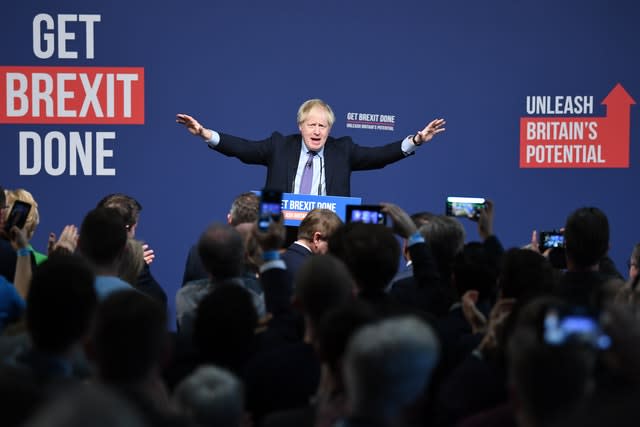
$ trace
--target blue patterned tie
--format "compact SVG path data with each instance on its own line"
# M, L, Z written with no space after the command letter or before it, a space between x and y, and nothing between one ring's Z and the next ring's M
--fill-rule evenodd
M304 167L300 185L300 194L310 194L311 186L313 178L313 158L317 153L313 151L308 151L308 158L306 163Z

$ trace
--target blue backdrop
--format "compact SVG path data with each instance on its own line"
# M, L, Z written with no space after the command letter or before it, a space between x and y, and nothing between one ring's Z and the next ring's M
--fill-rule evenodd
M0 121L0 183L7 188L28 188L38 200L42 221L33 243L43 250L49 230L59 232L66 223L78 223L105 193L124 192L136 197L144 207L137 235L157 251L151 270L165 288L172 305L188 249L208 223L223 220L235 195L262 187L266 170L216 154L174 122L178 111L194 115L210 128L258 140L277 130L286 133L297 131L295 114L301 101L319 96L333 106L337 119L332 131L333 136L349 135L362 145L377 145L401 138L422 128L432 118L445 117L447 131L419 150L417 155L380 170L354 174L351 193L366 202L393 201L411 212L425 210L442 213L447 195L484 196L496 202L495 230L507 247L527 244L532 231L559 228L573 209L589 204L602 208L611 221L611 255L620 269L639 237L632 231L640 205L631 191L638 180L638 106L630 106L630 136L615 143L628 152L628 168L520 168L520 122L527 114L526 96L585 96L594 99L593 110L584 114L560 114L557 118L607 116L602 101L619 82L631 97L640 97L640 39L637 29L640 7L634 0L506 0L433 2L429 0L304 2L289 0L264 2L236 0L173 2L59 0L55 2L14 2L6 5L0 18L0 60L5 82L0 88L3 117ZM136 68L132 105L143 106L144 117L134 113L140 124L128 124L120 117L84 121L61 118L57 108L50 119L42 119L47 102L42 101L40 116L6 118L10 95L6 80L9 72L30 76L28 66L46 67L55 88L64 67L72 67L78 80L83 67ZM99 176L94 155L92 175L72 175L69 163L57 177L42 169L34 175L21 174L20 157L34 161L19 143L24 132L36 132L44 142L48 134L58 148L61 132L69 149L72 132L90 133L95 152L97 136L106 136L104 166L113 174ZM383 114L395 117L390 130L346 127L349 113ZM469 238L476 239L475 223L465 222ZM124 103L123 90L115 93L116 109ZM51 97L57 107L63 88ZM41 22L34 31L34 18L49 15ZM70 98L86 99L85 92L79 91ZM105 95L96 95L106 112Z

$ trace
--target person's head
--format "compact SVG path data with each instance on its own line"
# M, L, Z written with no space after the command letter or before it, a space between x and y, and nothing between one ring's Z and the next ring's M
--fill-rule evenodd
M352 300L354 287L353 280L348 270L340 260L328 254L311 257L305 261L295 276L295 287L294 296L295 302L304 314L309 326L314 330L322 317L329 309Z
M93 209L84 218L80 228L78 244L78 249L81 254L96 267L107 268L116 268L123 251L125 249L127 240L127 231L125 222L117 209L102 207Z
M241 194L235 198L227 215L227 220L230 225L235 226L244 223L253 223L257 221L259 214L259 209L260 199L258 195L252 192L247 192Z
M453 264L453 282L459 297L469 290L478 290L480 300L492 300L495 296L495 292L497 276L497 268L495 261L491 255L485 248L483 244L478 242L472 242L465 244L462 250L455 256Z
M166 356L168 334L166 323L166 314L164 308L157 302L151 298L135 290L125 290L112 293L99 305L93 335L93 349L100 379L106 383L115 384L131 384L148 379L160 367Z
M205 365L198 368L181 382L176 388L173 395L173 400L179 411L188 416L199 426L241 427L244 411L244 393L242 383L235 375L224 369L209 365Z
M69 388L47 400L34 412L26 424L20 424L24 427L82 427L90 425L94 427L145 427L149 425L143 414L130 402L113 390L93 383Z
M311 99L304 102L299 108L297 115L297 123L305 144L309 150L318 151L323 147L326 142L332 126L335 121L335 116L330 106L320 99Z
M144 267L144 252L142 243L130 237L127 241L125 250L118 266L118 277L133 286L135 286L138 278Z
M342 223L339 217L332 211L328 209L312 209L301 222L298 229L297 238L304 241L308 244L312 252L316 254L325 254L328 250L328 240L331 235Z
M561 300L549 297L541 297L533 300L521 309L515 322L514 330L507 343L508 374L515 400L516 417L521 425L536 426L555 425L559 418L569 413L585 400L594 387L593 371L596 365L598 351L589 344L580 340L568 339L560 344L548 344L545 339L545 325L550 323L546 316L550 309L566 309Z
M25 223L24 228L27 234L27 239L31 240L36 229L39 223L39 216L38 205L33 196L30 192L24 189L18 189L14 190L6 190L6 201L7 209L5 213L5 220L6 220L13 204L17 200L31 204L31 207Z
M334 391L342 391L343 387L342 364L344 354L351 337L363 326L374 322L378 319L372 306L361 300L353 300L330 309L322 318L319 324L315 341L316 351L322 363L327 366L332 377L335 388Z
M216 280L222 280L241 276L243 271L244 253L244 249L242 237L236 229L228 224L214 223L207 228L200 238L198 244L198 252L205 270Z
M35 347L40 350L56 354L61 354L70 350L76 345L82 344L89 332L97 305L97 297L94 287L94 275L90 267L82 258L72 255L57 255L51 257L43 263L34 271L27 299L26 321L30 337Z
M637 243L633 248L630 257L628 261L628 272L629 280L634 281L640 272L640 243Z
M260 266L264 263L262 258L263 252L259 244L254 233L254 223L245 222L235 226L235 228L240 234L242 238L244 247L244 261L245 273L258 273Z
M417 212L411 215L410 216L414 223L418 228L424 224L428 222L433 218L437 216L437 215L427 211L420 211L422 212Z
M609 247L609 223L605 214L599 209L595 207L584 207L576 210L567 218L564 230L565 242L565 249L567 260L567 268L572 269L584 270L594 268L605 255Z
M139 218L140 213L142 209L142 205L133 197L120 193L115 193L106 196L98 202L96 208L104 207L116 209L122 217L124 221L130 237L135 237L135 233Z
M515 298L519 304L523 304L528 300L536 296L550 294L553 290L556 279L554 270L548 259L537 252L527 249L512 248L506 251L502 258L502 262L498 279L498 287L501 298Z
M343 366L345 387L352 415L368 415L383 420L389 420L398 416L400 412L419 398L426 390L439 356L439 344L435 334L427 324L415 317L393 317L364 327L357 331L350 341L346 352Z
M329 251L344 262L355 280L359 291L370 291L379 292L385 289L398 270L400 251L399 243L390 228L380 224L368 224L357 222L352 222L339 227L329 239Z
M465 230L461 223L455 218L443 215L435 215L430 218L419 226L419 231L428 241L439 269L442 273L449 274L453 264L454 259L463 249L465 242Z
M258 315L252 299L248 291L237 283L223 282L217 284L213 290L202 299L197 308L193 329L193 343L202 359L207 362L233 369L245 361L251 347L258 322Z

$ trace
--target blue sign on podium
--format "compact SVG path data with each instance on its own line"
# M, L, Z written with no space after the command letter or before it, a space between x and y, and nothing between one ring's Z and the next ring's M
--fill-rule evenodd
M344 223L346 216L346 205L361 205L361 198L357 197L328 196L308 195L288 193L282 193L282 199L281 210L285 220L284 224L287 226L298 226L309 211L319 208L328 209L336 213ZM261 191L253 191L259 195Z

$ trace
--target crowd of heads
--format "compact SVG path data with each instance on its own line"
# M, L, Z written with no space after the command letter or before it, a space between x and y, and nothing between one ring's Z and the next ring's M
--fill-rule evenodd
M298 227L296 245L306 250L303 262L288 272L284 226L276 221L264 232L257 228L259 196L244 192L233 201L226 222L215 222L205 228L194 246L203 275L180 290L191 302L192 326L172 333L165 305L139 289L140 275L148 268L142 243L134 238L142 207L132 196L118 193L106 196L83 218L74 247L52 244L46 260L32 266L22 323L16 321L0 340L0 400L10 403L9 425L85 425L100 422L112 425L158 425L275 426L297 417L295 405L281 397L313 388L312 417L298 425L448 425L501 422L530 427L584 422L584 412L592 412L596 418L633 409L631 398L609 406L619 395L635 396L640 385L640 334L637 290L640 243L630 250L628 274L616 273L607 259L611 229L604 211L594 207L580 208L569 214L563 229L565 266L561 269L534 245L504 249L494 234L467 242L463 225L455 218L423 212L410 216L385 206L395 227L351 222L344 224L332 210L312 210ZM38 204L27 190L0 191L2 222L16 199L33 205L24 229L30 241L39 223ZM129 287L103 291L95 284L101 276L113 276ZM300 107L302 120L317 104ZM290 374L266 367L286 367ZM410 273L399 278L403 266ZM480 211L479 224L487 220Z

